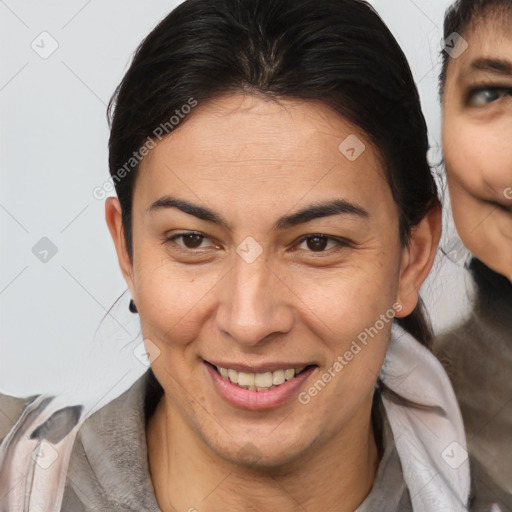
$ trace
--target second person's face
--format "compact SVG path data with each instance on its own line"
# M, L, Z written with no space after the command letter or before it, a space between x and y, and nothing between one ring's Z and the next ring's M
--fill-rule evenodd
M443 148L454 220L461 239L471 252L491 268L512 280L512 9L511 16L499 19L487 17L463 34L469 45L467 50L457 59L450 59L448 66L443 98Z

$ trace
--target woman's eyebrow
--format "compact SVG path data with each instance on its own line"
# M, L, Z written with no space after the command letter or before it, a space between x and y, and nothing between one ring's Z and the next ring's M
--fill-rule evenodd
M342 199L314 203L294 213L283 216L276 221L273 227L274 230L283 230L320 218L337 215L348 215L358 217L366 220L369 216L369 212L360 206ZM194 204L190 202L167 195L153 202L147 209L148 214L163 208L175 208L200 219L214 223L232 231L230 224L219 214L208 208Z

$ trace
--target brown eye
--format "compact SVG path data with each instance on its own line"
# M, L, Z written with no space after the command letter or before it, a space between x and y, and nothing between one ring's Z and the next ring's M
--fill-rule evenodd
M184 243L187 248L193 248L191 249L197 248L200 246L204 237L202 235L194 234L190 234L188 235L182 235Z
M191 250L199 248L204 239L208 237L199 233L193 232L185 232L174 235L166 240L166 242L176 242L174 241L181 238L184 244L176 244L180 247L186 249L191 249Z
M347 246L348 244L329 236L319 234L315 234L303 238L299 243L299 245L306 243L307 249L312 252L329 252L325 250L329 242L329 241L333 242L338 249L344 246Z

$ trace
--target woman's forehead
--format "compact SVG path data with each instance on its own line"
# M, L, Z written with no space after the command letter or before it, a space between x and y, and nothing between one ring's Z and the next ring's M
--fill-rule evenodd
M278 149L282 148L283 143L300 146L299 139L322 134L317 140L332 137L334 142L340 137L357 131L365 139L360 129L322 102L314 100L302 100L283 98L272 100L259 96L236 94L223 96L198 105L180 129L179 139L191 145L200 146L221 144L226 153L237 144L255 142L254 138ZM172 133L168 140L172 146Z
M351 169L370 164L377 169L379 165L372 145L364 132L327 106L319 102L289 100L271 101L255 97L238 95L225 97L196 108L190 117L151 151L141 164L141 172L169 167L186 169L189 175L201 176L207 179L234 176L250 169L256 169L259 178L299 179L309 171L313 174L325 172L334 165Z

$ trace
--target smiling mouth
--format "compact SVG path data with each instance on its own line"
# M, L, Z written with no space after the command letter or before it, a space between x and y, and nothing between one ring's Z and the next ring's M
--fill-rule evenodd
M228 380L233 384L241 388L253 391L265 392L275 388L296 377L308 369L318 365L310 365L294 368L281 369L274 371L269 371L262 373L241 372L231 369L216 366L210 363L207 363L215 369L224 379Z

